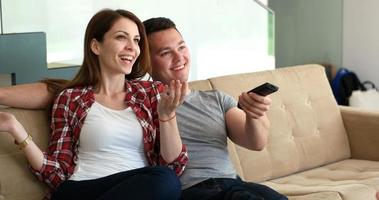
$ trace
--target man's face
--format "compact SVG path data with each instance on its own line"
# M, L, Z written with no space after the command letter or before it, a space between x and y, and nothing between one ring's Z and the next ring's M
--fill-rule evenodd
M188 80L190 63L190 58L189 51L182 37L179 32L175 28L169 29L153 33L148 36L148 40L150 49L152 68L152 78L157 81L160 81L167 84L172 80L180 80L181 82L185 82Z

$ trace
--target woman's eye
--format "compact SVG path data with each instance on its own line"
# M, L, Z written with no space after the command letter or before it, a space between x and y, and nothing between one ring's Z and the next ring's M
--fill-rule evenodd
M121 40L126 39L126 37L122 35L120 35L116 37L116 39Z
M162 56L166 56L170 53L168 52L163 52L159 55Z
M135 39L133 40L138 44L140 41L141 40L137 38Z

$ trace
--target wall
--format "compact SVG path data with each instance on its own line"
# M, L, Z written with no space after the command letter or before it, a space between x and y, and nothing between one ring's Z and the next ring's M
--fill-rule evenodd
M64 78L68 79L72 77L74 73L76 73L77 68L51 69L47 69L46 54L46 34L42 32L34 32L30 33L1 34L0 35L0 74L11 75L13 84L17 84L33 82L49 77L52 78Z
M10 86L12 82L11 77L11 75L9 74L0 74L0 87Z
M269 0L268 5L275 13L275 19L276 23L275 28L275 43L276 66L280 67L308 63L329 63L338 67L342 66L342 10L343 0Z
M368 80L373 81L378 88L379 86L379 14L377 10L379 7L379 0L366 0L362 1L352 0L344 0L343 11L344 11L343 34L343 66L353 70L357 73L361 81Z

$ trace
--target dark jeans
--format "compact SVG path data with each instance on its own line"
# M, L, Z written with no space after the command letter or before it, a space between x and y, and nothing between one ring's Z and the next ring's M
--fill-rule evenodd
M153 167L146 167L142 168L119 173L101 178L92 180L76 181L68 180L62 183L52 195L52 200L130 200L176 200L180 198L181 190L180 182L174 171L166 167L158 166Z
M185 200L287 200L287 197L266 186L260 184L242 181L239 177L235 179L229 178L211 178L201 182L182 191L182 199Z

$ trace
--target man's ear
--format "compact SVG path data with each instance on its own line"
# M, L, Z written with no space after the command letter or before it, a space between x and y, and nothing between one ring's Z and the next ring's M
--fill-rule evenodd
M91 42L90 46L93 53L97 55L99 55L100 51L100 46L99 42L95 39L92 39Z

